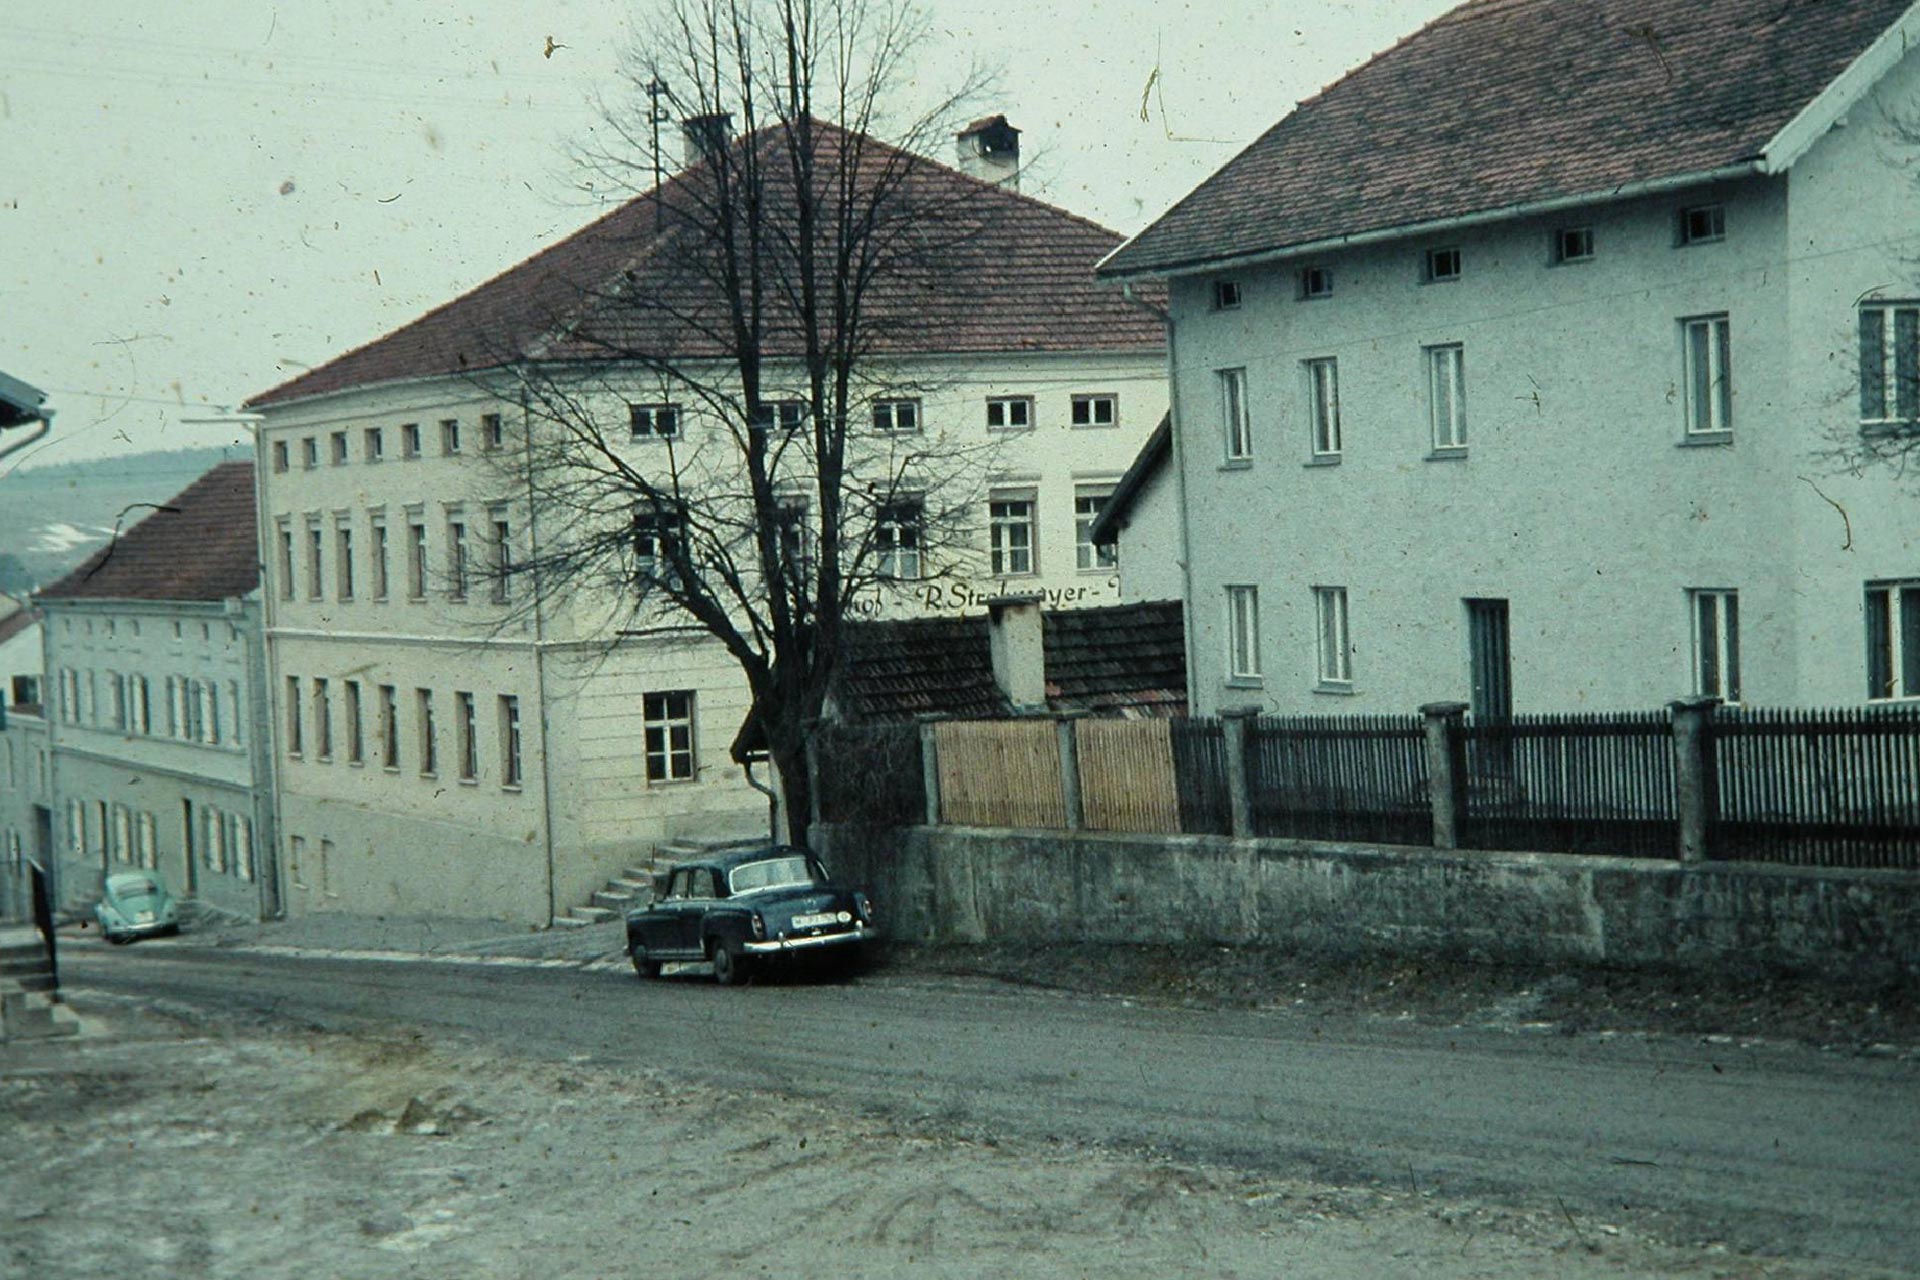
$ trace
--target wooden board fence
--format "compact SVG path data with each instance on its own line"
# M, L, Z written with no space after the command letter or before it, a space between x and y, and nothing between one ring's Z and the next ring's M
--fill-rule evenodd
M1075 722L1084 822L1088 830L1177 835L1182 828L1168 720L1162 719L1134 720L1084 719Z
M1056 723L1050 720L948 721L934 726L942 822L958 825L1036 829L1065 829L1066 821Z

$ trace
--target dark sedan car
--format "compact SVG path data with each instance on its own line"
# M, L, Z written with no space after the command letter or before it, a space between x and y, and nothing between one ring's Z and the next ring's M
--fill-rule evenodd
M876 934L872 904L866 894L833 884L821 863L806 849L788 846L771 846L716 855L710 860L679 865L672 869L663 898L626 916L628 950L637 973L644 977L657 976L663 962L710 961L718 982L728 985L741 981L756 963L812 955L838 955L854 961Z

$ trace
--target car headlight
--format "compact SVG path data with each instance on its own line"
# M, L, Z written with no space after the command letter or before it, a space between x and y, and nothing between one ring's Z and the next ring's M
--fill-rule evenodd
M760 914L754 913L750 920L750 926L753 937L758 940L766 938L766 927L764 919Z

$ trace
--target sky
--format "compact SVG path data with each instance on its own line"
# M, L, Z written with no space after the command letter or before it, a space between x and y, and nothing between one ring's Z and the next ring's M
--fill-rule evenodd
M244 399L397 327L587 223L615 196L587 189L566 156L586 138L650 7L648 0L475 0L427 5L406 0L200 0L172 5L143 0L7 0L0 49L0 369L50 393L54 433L0 467L83 460L151 449L243 442L247 433L228 418ZM1451 6L1448 0L1091 1L1074 6L927 0L930 33L900 97L933 102L978 62L998 72L979 113L1004 112L1023 132L1024 190L1129 234L1139 230L1305 98Z

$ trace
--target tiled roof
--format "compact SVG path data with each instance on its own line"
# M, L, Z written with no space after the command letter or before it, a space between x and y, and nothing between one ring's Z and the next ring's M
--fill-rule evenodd
M0 618L0 644L7 642L28 629L41 620L38 609L22 608Z
M1150 313L1094 280L1093 266L1121 242L1119 235L1061 209L867 138L815 122L823 174L840 165L856 173L905 175L885 206L900 216L876 241L875 282L865 300L875 354L1160 351L1164 328ZM702 163L469 292L395 331L251 399L253 408L392 381L475 372L525 357L593 359L638 352L656 360L727 356L730 346L725 298L711 282L711 263L689 247L707 235L700 212L711 206L713 168ZM769 191L777 191L784 156L776 155L780 134L765 130L733 146L766 148ZM783 350L779 316L770 320L768 351Z
M840 713L850 720L905 719L928 713L977 718L1009 715L1012 708L994 680L990 658L987 617L983 615L859 623L846 629L842 671L835 687L835 700Z
M1906 0L1469 0L1302 104L1103 264L1103 275L1162 274L1212 261L1560 198L1605 195L1620 188L1745 164L1910 7Z
M72 573L38 593L37 598L51 600L108 599L214 601L243 596L255 589L259 576L253 464L247 460L221 463L114 539Z
M1049 704L1056 710L1078 709L1104 713L1125 712L1153 715L1178 715L1187 712L1184 619L1182 602L1169 601L1050 612L1045 619L1044 641Z

